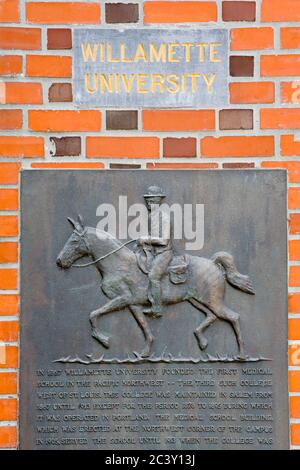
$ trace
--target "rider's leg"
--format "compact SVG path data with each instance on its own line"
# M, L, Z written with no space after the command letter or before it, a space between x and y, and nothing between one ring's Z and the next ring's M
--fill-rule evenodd
M169 264L172 258L172 251L169 250L156 255L153 262L151 270L149 273L149 299L151 303L151 309L145 309L144 313L153 315L157 317L161 316L162 307L162 303L161 280L163 276L166 272Z

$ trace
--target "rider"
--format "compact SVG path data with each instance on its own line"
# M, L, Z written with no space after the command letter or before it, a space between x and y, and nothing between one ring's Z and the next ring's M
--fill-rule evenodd
M149 214L148 219L148 225L149 235L138 240L138 244L146 251L150 251L153 258L150 270L148 275L149 281L149 291L148 296L151 303L151 307L144 310L144 313L157 317L161 317L162 313L162 303L161 280L164 275L173 256L172 242L173 228L170 218L170 214L161 204L162 200L165 196L161 188L157 186L150 186L147 191L144 197Z

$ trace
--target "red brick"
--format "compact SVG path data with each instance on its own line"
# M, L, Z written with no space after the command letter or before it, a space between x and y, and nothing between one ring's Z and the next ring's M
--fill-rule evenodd
M208 2L202 1L171 1L149 1L144 3L144 23L185 23L187 22L192 23L217 21L217 6L215 2L209 1Z
M15 22L19 22L20 17L19 6L19 1L21 0L1 0L0 3L0 22L6 22L4 23Z
M0 426L0 448L16 448L17 444L17 430L16 426Z
M296 187L290 187L288 193L288 205L289 209L300 209L300 188Z
M269 27L261 27L257 28L235 28L231 29L231 50L235 51L246 50L256 50L269 49L274 47L274 37L273 28Z
M300 396L291 396L290 399L290 417L293 418L300 418Z
M16 109L12 110L4 109L0 109L0 129L4 130L8 130L19 129L22 127L22 110L18 110ZM1 85L0 88L1 90Z
M1 56L0 57L0 75L4 75L11 76L19 74L22 72L22 56L12 55L3 55Z
M230 64L229 66L230 70L230 76L237 77L253 77L254 73L254 57L252 56L230 56L229 60Z
M196 110L192 111L188 110L144 110L142 114L143 129L147 131L187 131L210 130L215 130L215 112L212 110Z
M26 18L28 23L49 24L98 24L100 21L100 7L99 3L77 2L27 2L26 7Z
M7 82L0 85L0 104L40 104L43 102L42 91L42 85L39 83L33 83L11 82Z
M49 102L72 102L73 98L72 93L72 84L70 83L54 83L49 87L48 96Z
M295 261L299 261L300 259L300 240L289 240L289 259Z
M13 398L0 398L0 420L7 421L15 421L17 418L17 399Z
M187 158L196 157L196 138L165 138L163 141L163 156L171 158Z
M254 163L240 162L233 163L229 162L230 163L223 163L222 166L225 169L240 169L255 168L255 164Z
M82 110L78 111L72 110L28 110L28 126L30 130L47 132L52 131L64 131L68 132L73 131L101 131L101 112L92 110Z
M47 46L48 50L56 50L54 49L60 50L71 49L72 47L72 33L71 29L56 28L52 28L47 30Z
M253 129L253 110L245 109L223 109L225 110L220 110L219 115L219 124L220 130L238 130L242 129L246 130L249 129Z
M227 136L223 137L205 137L201 139L201 155L205 157L247 157L270 156L274 156L274 138L271 136Z
M230 83L230 101L232 104L273 103L275 98L275 86L273 82L238 82L234 83Z
M256 5L255 1L241 1L222 1L222 17L223 21L255 21L256 17Z
M0 372L0 395L3 394L7 395L10 394L16 394L17 392L17 374L14 372Z
M12 136L0 136L0 156L7 157L44 157L44 140L42 137Z
M19 312L19 296L15 294L1 294L0 297L0 315L17 315Z
M296 76L300 75L300 55L294 54L290 54L288 55L265 55L261 56L260 69L261 67L261 76L272 76L276 77L285 76Z
M278 109L271 108L266 109L261 109L260 114L260 121L262 129L300 129L300 109L285 108L276 108Z
M86 152L87 157L118 158L118 157L137 158L155 158L159 157L159 138L155 137L87 137L86 142L87 147Z
M17 210L18 208L18 190L16 189L0 189L0 210Z
M68 56L61 56L39 55L28 55L26 59L26 75L30 77L50 77L67 78L72 76L72 58Z
M37 28L8 27L0 27L0 48L5 49L35 50L41 49L41 30Z
M290 344L288 348L288 364L291 366L300 366L300 344Z
M121 23L134 23L138 22L139 16L139 8L138 4L132 3L124 4L126 3L106 3L105 7L105 11L106 23L110 24Z
M18 220L17 216L12 215L6 216L1 215L3 216L0 216L0 236L3 237L13 237L18 235Z
M288 321L288 336L289 340L299 340L300 338L300 319L298 318L290 318ZM290 268L300 268L297 266L293 266ZM296 274L299 275L299 272Z
M300 21L300 17L299 0L262 0L261 11L261 20L268 22L275 22L294 21L292 22Z

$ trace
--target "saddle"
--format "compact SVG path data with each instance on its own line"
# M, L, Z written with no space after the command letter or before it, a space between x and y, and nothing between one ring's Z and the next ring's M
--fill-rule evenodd
M174 284L181 284L186 282L188 274L188 267L189 263L187 259L186 255L174 255L168 267L167 273L169 276L170 281ZM144 250L139 249L135 252L137 263L142 272L148 274L151 268L151 264L152 258L149 253L145 254Z

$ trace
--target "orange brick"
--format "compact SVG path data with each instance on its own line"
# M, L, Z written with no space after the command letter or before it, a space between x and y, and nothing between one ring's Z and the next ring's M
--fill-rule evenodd
M235 51L246 50L254 50L269 49L274 47L274 35L273 28L269 27L262 27L258 28L235 28L231 29L231 50Z
M3 341L18 341L19 325L17 321L0 321L0 340Z
M5 130L20 129L22 126L22 111L20 110L13 110L1 109L0 112L0 129Z
M19 311L19 296L15 294L1 294L0 297L0 315L17 315Z
M300 81L293 81L291 82L281 82L281 102L283 103L287 103L300 104Z
M13 263L18 261L18 243L16 242L0 242L0 262L3 263L8 263L12 262Z
M283 22L286 21L299 21L300 19L299 0L262 0L261 13L261 17L262 21L270 22L275 21Z
M197 110L193 111L185 110L144 110L142 115L143 129L147 131L187 131L210 130L215 129L215 112L212 110Z
M261 76L296 76L300 75L300 54L291 54L289 55L265 55L261 56L260 69L261 67Z
M300 294L294 293L288 295L288 309L289 313L300 313Z
M44 168L67 169L65 168L74 169L102 169L105 167L103 163L97 163L93 162L87 163L81 162L75 163L77 162L72 162L55 163L49 162L51 163L33 163L31 164L31 168Z
M147 168L152 170L157 169L210 169L217 168L219 164L213 163L169 163L149 162L151 163L147 163Z
M289 240L289 259L299 261L300 259L300 240Z
M19 12L19 0L0 0L0 22L19 22L20 17Z
M28 55L26 62L26 75L33 77L57 77L66 78L72 76L72 58L68 56L61 56L39 55Z
M300 396L291 396L290 399L290 417L293 418L300 418Z
M297 445L300 446L300 424L291 424L291 444L297 446Z
M18 278L17 269L0 269L0 289L5 290L12 290L17 289L18 285L17 280Z
M0 210L17 210L18 208L18 190L16 189L0 189Z
M0 398L0 420L9 421L16 420L17 418L17 399L13 398Z
M42 90L42 85L39 83L30 83L10 82L0 84L0 104L39 104L43 103Z
M183 1L179 2L173 1L153 1L144 3L144 23L183 23L188 22L192 23L217 21L217 6L215 2L195 1Z
M275 98L275 87L273 82L239 82L235 83L230 83L230 102L233 104L244 104L267 103L273 103Z
M286 169L288 172L288 178L289 182L300 182L300 162L298 161L266 161L268 162L263 162L261 163L261 167L266 168L271 168Z
M288 364L291 366L300 366L300 344L290 344L288 348L288 359L289 357Z
M44 139L41 137L32 137L10 136L0 136L0 156L7 157L44 157Z
M275 108L270 108L266 109L261 109L260 114L260 121L262 129L300 129L300 109L288 108L281 108L273 109Z
M300 392L300 371L291 370L293 371L289 371L289 391L292 392Z
M16 426L1 426L0 429L0 448L16 448L17 444L17 430Z
M0 48L5 49L10 49L33 50L37 50L41 49L41 30L37 28L6 27L0 27Z
M274 138L271 136L225 136L223 137L204 137L201 141L201 155L205 157L245 157L268 156L274 156Z
M295 140L293 135L282 135L281 138L281 155L284 156L300 156L300 140L298 141Z
M288 205L289 209L300 209L300 188L295 187L291 187L288 191Z
M2 55L1 57L0 55L0 75L13 75L20 74L22 71L22 56L12 55L5 55L7 56Z
M27 22L31 23L50 24L95 24L100 22L100 6L98 3L76 2L34 2L29 2L26 6L26 14Z
M0 345L0 369L9 368L16 369L18 366L18 348L17 346L7 345Z
M17 216L10 215L8 216L0 216L0 236L4 237L11 236L17 236L18 234L18 220Z
M79 111L69 110L28 110L28 125L30 130L41 131L67 131L65 132L74 131L101 131L101 112L92 110L83 110Z
M159 157L159 138L155 137L87 137L87 146L86 153L87 157L109 157L116 158L120 157L137 158L155 158Z
M291 340L300 340L300 319L298 318L290 318L288 321L288 339ZM291 266L291 268L299 268L299 266ZM297 276L299 276L299 272L298 271Z
M298 27L290 27L286 28L281 28L281 48L288 48L286 49L293 48L299 48L300 46L300 28Z
M17 374L14 372L10 372L4 373L6 372L0 372L0 394L16 394L17 392Z

